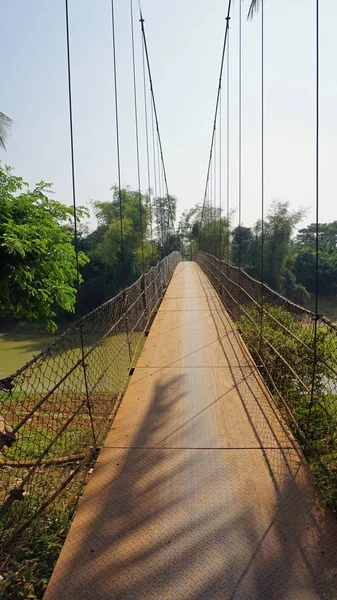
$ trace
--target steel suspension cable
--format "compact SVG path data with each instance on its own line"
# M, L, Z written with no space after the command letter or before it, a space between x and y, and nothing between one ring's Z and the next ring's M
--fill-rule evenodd
M66 36L67 73L68 85L68 101L69 121L70 143L71 170L72 188L72 195L74 219L74 245L76 260L76 270L77 292L76 302L80 316L79 327L81 351L81 355L87 407L88 411L93 439L95 446L97 441L95 431L89 395L85 357L84 344L83 327L81 318L82 316L82 308L80 286L79 253L78 246L77 206L76 195L75 161L74 144L73 112L72 97L72 86L71 67L70 44L69 15L68 0L65 0L65 14Z
M144 256L143 224L142 198L141 189L140 161L139 146L138 112L137 94L136 77L135 50L134 35L133 3L133 0L130 0L130 12L131 30L132 52L133 81L134 107L135 132L136 146L137 172L138 188L139 208L140 228L141 248L142 270L143 275L145 271Z
M201 222L203 222L204 211L206 198L210 175L210 164L211 166L213 148L217 117L219 105L220 92L221 88L223 71L224 64L225 52L227 41L229 27L230 13L231 8L232 0L229 0L228 3L227 15L225 19L226 21L225 31L222 52L220 68L220 72L217 92L215 110L211 140L208 164L206 177L206 181L204 195L203 206L201 218Z
M163 153L162 143L160 133L158 115L155 99L152 76L147 45L145 29L144 20L141 9L140 10L140 19L142 35L144 42L145 54L150 86L150 90L152 98L156 127L159 144L160 152L160 157L162 165L163 175L167 199L170 214L171 224L172 229L174 232L174 221L173 214L168 187L166 170Z

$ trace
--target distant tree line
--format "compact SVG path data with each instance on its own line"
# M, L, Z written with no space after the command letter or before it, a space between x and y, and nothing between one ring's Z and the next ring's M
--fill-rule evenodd
M231 227L231 218L225 218L218 209L197 205L183 213L175 233L173 226L176 215L176 197L153 198L126 187L120 191L113 186L109 200L93 202L93 210L97 220L97 227L91 232L85 222L90 212L84 207L77 207L78 231L78 260L80 271L80 302L78 302L76 260L74 244L73 208L50 198L51 185L41 182L33 189L19 177L15 176L12 169L0 164L0 316L43 323L50 331L55 331L58 324L69 321L69 313L75 313L74 318L93 309L116 294L125 286L129 285L171 251L178 250L190 259L191 252L199 249L238 266L257 279L262 279L262 224L259 219L253 227ZM275 202L263 222L263 279L270 286L293 301L304 304L315 289L316 243L314 223L295 232L304 215L303 211L292 211L287 202ZM330 296L337 294L337 221L319 225L319 292ZM123 208L120 220L120 204Z
M144 195L127 188L121 189L121 197L117 188L112 188L111 200L94 202L94 210L97 220L97 227L92 232L84 224L89 215L87 208L79 206L76 211L78 223L78 255L80 291L80 302L78 301L76 255L74 245L74 209L50 197L51 185L40 181L33 189L0 161L0 316L26 321L43 323L49 331L55 331L60 323L69 321L69 313L76 313L72 318L89 311L119 292L122 287L130 284L145 271L173 250L180 249L180 238L174 233L173 224L176 212L176 199L172 197L150 199L148 195ZM122 206L122 219L120 219L120 202Z
M299 224L305 215L304 210L292 211L288 202L279 201L273 203L263 223L263 237L261 220L257 220L253 227L242 226L231 228L230 219L220 218L219 209L205 208L201 219L202 212L200 204L183 214L179 226L182 243L191 244L194 250L198 249L208 252L241 268L255 278L260 280L262 276L262 236L263 238L263 279L271 287L295 302L305 304L309 297L315 290L316 248L316 224L311 224L304 228L297 230ZM320 295L337 295L337 220L330 223L320 223L318 240L319 250L318 271Z
M120 198L118 188L113 187L111 200L94 202L94 211L98 224L97 228L90 233L86 227L82 228L79 243L79 248L91 261L80 270L84 281L81 291L82 311L87 312L119 292L120 288L134 282L142 273L147 271L163 257L172 251L180 249L180 238L174 233L172 222L176 215L176 200L173 196L162 198L152 198L150 204L150 197L128 188L123 188L121 192L122 214L122 228L120 217ZM123 244L121 244L121 232L123 232Z

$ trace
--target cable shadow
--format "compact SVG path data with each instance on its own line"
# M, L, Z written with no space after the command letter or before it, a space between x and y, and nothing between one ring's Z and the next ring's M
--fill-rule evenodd
M172 438L174 431L167 435L176 416L184 415L181 427L186 428L201 415L199 411L189 419L183 391L190 383L187 373L168 370L154 381L142 419L129 437L127 447L111 447L103 449L88 487L84 495L44 600L102 600L198 600L216 598L227 600L327 600L336 600L336 524L330 513L323 511L300 453L292 437L268 402L268 395L256 372L239 367L233 369L232 376L242 409L241 413L247 421L256 441L255 447L197 449L192 446L194 428L186 434L186 447L175 447ZM203 408L204 415L229 397L226 392ZM237 350L233 335L231 353ZM272 440L275 447L267 448L267 440ZM129 418L125 404L124 419Z

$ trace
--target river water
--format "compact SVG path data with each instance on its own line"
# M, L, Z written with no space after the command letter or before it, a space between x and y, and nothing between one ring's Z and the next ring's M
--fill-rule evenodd
M6 377L13 373L36 355L43 349L49 345L55 338L54 336L43 333L31 333L22 331L22 332L14 331L16 332L10 332L0 333L0 378Z

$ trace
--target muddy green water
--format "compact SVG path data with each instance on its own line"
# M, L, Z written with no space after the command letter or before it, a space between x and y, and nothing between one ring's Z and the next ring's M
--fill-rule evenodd
M30 360L49 344L56 337L48 334L21 332L8 332L4 333L0 333L0 378L9 376L11 374Z

